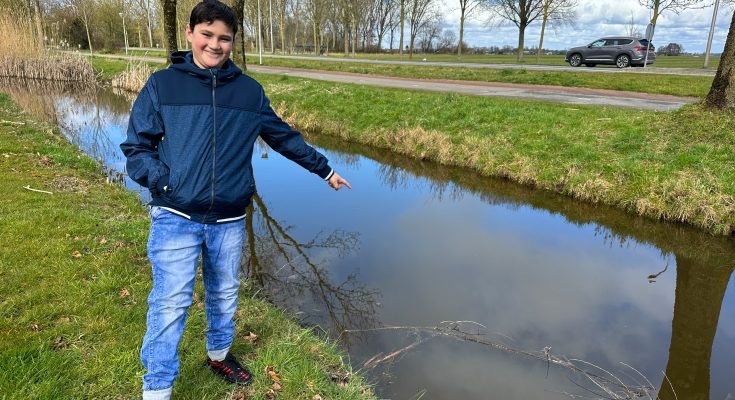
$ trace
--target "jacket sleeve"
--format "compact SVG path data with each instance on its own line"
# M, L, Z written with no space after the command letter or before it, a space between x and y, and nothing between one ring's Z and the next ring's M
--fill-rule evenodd
M287 158L295 162L307 170L318 175L323 179L328 180L333 174L333 169L329 166L327 158L305 142L301 133L294 129L281 119L273 110L270 105L269 100L261 90L261 106L260 110L261 120L261 126L260 135L269 146Z
M163 188L168 184L169 169L159 158L158 146L164 135L164 128L159 110L154 77L151 76L135 101L131 110L127 133L127 139L119 146L127 159L126 166L127 172L131 179L150 190L153 195L163 192Z

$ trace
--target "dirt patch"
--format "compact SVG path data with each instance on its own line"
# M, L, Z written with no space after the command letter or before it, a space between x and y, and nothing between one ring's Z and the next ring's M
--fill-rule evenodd
M53 180L49 185L52 191L56 192L65 193L87 193L89 186L89 182L76 177L64 176L56 176Z

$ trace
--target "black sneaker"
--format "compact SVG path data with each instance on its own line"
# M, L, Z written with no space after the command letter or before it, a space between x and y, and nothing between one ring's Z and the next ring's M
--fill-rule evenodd
M207 358L207 363L213 371L222 376L226 381L240 385L247 385L251 383L253 379L252 374L238 362L232 354L228 352L224 360L220 361L215 361Z

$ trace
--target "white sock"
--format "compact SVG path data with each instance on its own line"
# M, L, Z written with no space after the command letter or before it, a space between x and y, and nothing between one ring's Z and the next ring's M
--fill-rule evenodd
M148 391L144 391L142 396L143 400L170 400L172 392L172 388L167 388L167 389Z
M229 351L229 347L219 350L211 350L207 351L209 359L213 360L214 361L220 361L224 360L226 356Z

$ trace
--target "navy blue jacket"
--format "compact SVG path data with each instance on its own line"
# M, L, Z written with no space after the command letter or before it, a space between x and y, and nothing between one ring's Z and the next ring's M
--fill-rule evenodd
M260 84L245 74L229 60L219 69L202 69L193 64L191 52L178 52L173 54L170 68L153 73L137 98L131 111L126 141L119 145L127 158L127 173L136 182L150 190L152 197L151 205L160 206L191 220L204 223L228 222L242 218L254 192L251 159L256 138L260 136L273 149L324 179L328 179L333 173L326 158L306 143L300 133L292 128L274 113Z

